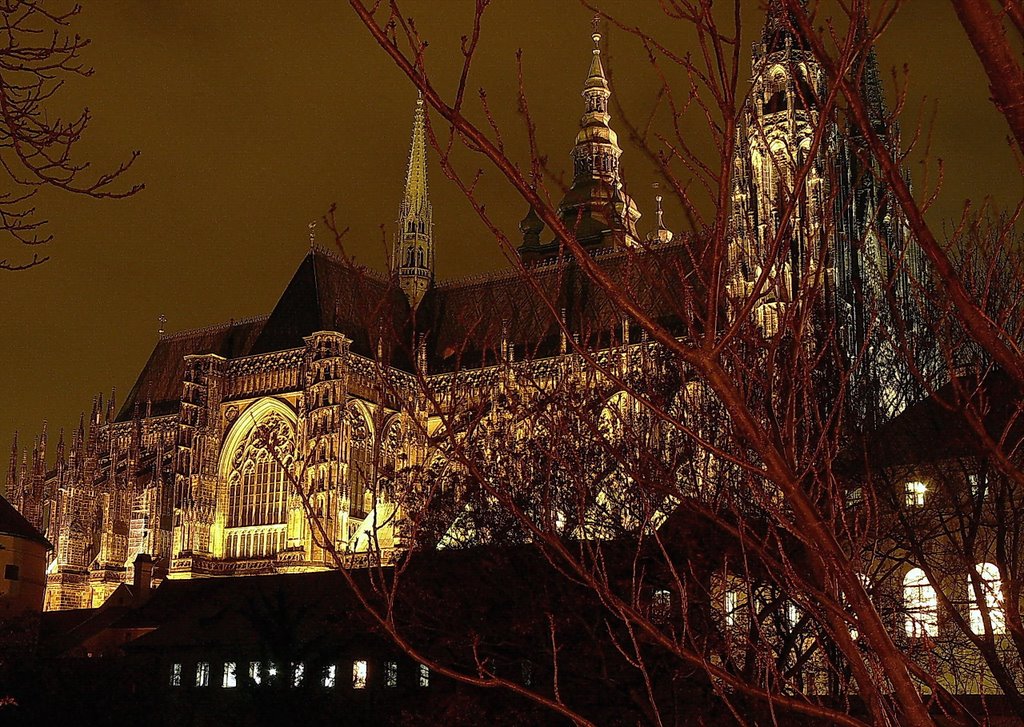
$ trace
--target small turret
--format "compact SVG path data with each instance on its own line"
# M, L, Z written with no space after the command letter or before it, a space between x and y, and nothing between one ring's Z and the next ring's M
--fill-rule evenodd
M656 203L656 208L657 222L656 226L646 237L646 241L649 245L666 244L673 240L673 233L665 227L663 218L662 199L662 195L656 195L655 199Z
M14 491L17 485L17 466L18 444L18 433L16 430L13 436L11 452L6 482L6 492L9 498L13 497Z
M543 222L532 205L531 205L527 214L520 222L519 227L523 237L523 241L520 252L534 250L541 246L540 237L545 227Z

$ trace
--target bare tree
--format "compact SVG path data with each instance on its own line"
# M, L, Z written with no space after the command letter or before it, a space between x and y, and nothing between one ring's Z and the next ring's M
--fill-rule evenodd
M406 342L416 375L398 378L379 360L379 375L392 400L417 402L403 414L405 443L414 461L396 461L379 442L364 465L368 517L383 517L334 558L376 623L409 655L458 682L507 690L582 725L608 718L585 695L630 679L636 686L616 719L631 709L649 724L681 724L698 692L710 711L744 723L767 711L773 719L813 718L832 724L970 724L980 720L959 697L957 669L976 669L974 685L990 678L1016 707L1020 704L1019 534L1016 493L1020 481L1016 409L993 421L979 382L997 374L1019 402L1019 259L1012 245L991 245L980 260L968 255L970 236L939 242L923 218L931 194L916 198L901 168L905 154L892 115L883 110L871 46L899 3L850 3L820 31L804 2L779 0L761 42L752 90L744 92L739 2L728 12L681 0L665 4L666 17L697 34L696 50L682 54L617 18L604 20L641 43L662 80L666 63L682 70L690 86L678 95L666 81L663 91L677 124L658 137L632 127L695 228L671 241L658 232L641 240L623 187L609 186L604 206L589 210L611 226L612 244L596 250L586 242L585 213L555 201L543 155L531 143L526 161L512 158L481 94L483 126L471 121L466 95L487 2L479 2L458 88L449 100L432 83L425 64L426 45L395 2L370 6L351 0L356 15L437 113L430 135L447 176L463 189L500 246L517 261L516 247L474 195L475 170L458 169L449 150L459 142L494 166L532 209L523 227L528 252L546 226L556 253L543 265L519 264L517 281L534 296L542 334L517 320L479 334L479 320L462 321L465 334L444 376L433 376L421 356L421 340ZM485 625L453 623L415 606L431 592L418 582L435 549L525 545L542 556L544 589L560 584L563 598L543 599L520 615L525 641L501 638ZM917 411L907 403L929 397L958 418L971 442L970 463L955 472L948 457L935 460L944 495L917 511L917 481L877 443ZM918 589L958 579L970 588L936 596L959 634L951 652L929 650L931 610ZM581 275L592 291L593 317L565 315L557 293ZM710 154L691 148L678 120L688 113L704 118L713 144ZM606 667L585 688L567 689L565 673L579 667L581 653ZM858 229L845 243L868 272L843 279L836 235ZM501 655L517 652L546 658L528 677L503 670ZM800 144L776 144L773 113L799 127ZM873 195L859 228L842 223L865 188ZM385 564L383 532L404 548L400 561ZM598 621L590 631L561 609L572 603ZM847 180L832 159L847 153L860 176ZM521 73L518 100L528 132L534 129ZM312 516L323 549L332 551L333 536ZM354 563L370 565L369 586L347 570ZM692 195L696 187L713 202L710 218ZM597 649L570 649L586 633ZM535 641L537 624L547 625L543 647ZM757 175L761 198L745 197ZM907 580L910 565L923 571L923 580ZM744 162L745 149L764 151Z
M83 63L82 54L89 40L70 33L71 23L81 11L81 6L46 0L5 0L0 6L0 155L6 185L0 196L0 227L12 243L32 248L32 253L22 252L0 258L0 270L21 270L41 263L48 259L34 250L53 239L44 232L45 221L34 203L39 190L46 187L97 198L122 198L138 192L143 185L120 186L121 179L139 153L134 151L129 159L110 172L95 173L74 153L90 122L89 109L68 120L54 109L62 86L69 78L90 76L93 71Z

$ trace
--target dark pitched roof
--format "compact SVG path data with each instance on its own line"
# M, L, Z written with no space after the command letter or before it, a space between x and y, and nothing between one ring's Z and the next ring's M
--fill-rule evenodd
M383 336L385 340L403 337L407 330L409 314L408 304L400 289L378 274L344 259L318 249L313 249L305 257L276 305L249 353L257 354L304 346L303 338L316 331L339 331L352 339L352 351L365 356L375 355L377 339Z
M591 345L605 345L621 328L623 309L609 294L571 259L558 264L532 269L525 274L515 271L439 284L428 293L417 314L417 328L427 334L432 372L496 362L503 333L519 358L557 355L560 338L559 319L564 312L567 329ZM685 282L689 277L689 253L685 245L679 244L648 252L609 250L599 252L602 269L645 310L667 324L686 319L691 297Z
M425 339L430 370L437 372L495 363L504 330L518 357L550 356L558 353L560 337L558 321L564 309L568 328L590 345L606 342L621 326L621 307L572 260L531 269L532 286L518 270L437 284L429 291L413 317L401 289L387 278L325 251L313 248L303 259L272 312L267 316L161 337L123 406L117 420L129 420L151 400L153 416L174 413L179 406L185 355L211 353L231 358L303 347L303 338L318 330L339 331L352 339L351 350L361 356L376 357L380 341L385 359L393 366L412 371L417 330ZM686 243L676 243L648 253L608 249L599 252L602 266L642 307L664 321L679 321L685 318L688 296L684 283L692 268Z
M0 534L16 536L37 542L43 545L48 549L52 549L52 544L15 509L5 498L0 497Z
M120 410L117 420L124 421L133 418L136 407L144 411L148 400L152 402L152 415L157 416L177 412L182 392L182 381L185 369L185 356L196 354L215 354L228 358L246 355L266 323L266 318L252 318L190 331L186 331L161 337Z
M1024 424L1020 420L1019 392L1009 377L997 369L983 374L967 373L942 386L926 398L914 403L898 416L870 435L864 447L875 466L913 465L940 462L956 458L988 457L988 453L964 415L968 410L981 417L985 430L1007 452L1016 450L1024 440ZM863 451L855 451L853 456L862 458Z

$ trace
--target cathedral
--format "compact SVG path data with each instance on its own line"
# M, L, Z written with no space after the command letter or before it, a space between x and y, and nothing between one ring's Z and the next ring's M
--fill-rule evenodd
M445 424L447 412L501 406L521 370L552 387L580 368L580 349L622 362L626 374L657 368L656 347L578 267L532 208L521 223L520 256L543 295L524 295L522 272L512 271L458 280L435 280L435 257L445 255L444 240L435 240L427 178L426 109L419 99L413 117L410 153L388 272L369 270L312 245L269 315L162 335L124 401L98 398L69 441L61 434L51 466L46 425L28 453L14 438L7 480L7 498L54 545L47 571L45 610L97 608L123 583L131 583L138 558L155 562L155 580L300 572L360 565L389 562L417 539L408 530L408 472L435 472L445 457L434 436ZM883 365L886 356L871 332L885 326L884 299L910 294L915 268L897 264L907 249L905 229L852 136L822 114L825 78L806 45L777 15L770 15L753 55L752 88L736 138L730 213L728 281L730 315L749 314L768 334L813 289L851 352L877 345ZM685 335L690 300L686 286L645 285L654 259L659 273L681 282L692 277L689 237L669 231L659 202L645 234L639 210L624 184L618 139L611 125L608 84L597 33L583 88L583 114L572 151L573 179L556 211L582 246L651 313ZM858 73L880 131L896 149L899 131L889 128L875 59L869 54ZM883 408L897 410L901 403L886 395L881 376L868 376Z

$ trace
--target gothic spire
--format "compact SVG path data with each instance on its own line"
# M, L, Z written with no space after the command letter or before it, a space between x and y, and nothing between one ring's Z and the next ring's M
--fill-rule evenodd
M392 272L397 275L400 287L406 295L412 308L416 308L433 282L434 252L432 237L432 209L429 199L427 182L425 110L423 98L421 94L417 99L404 194L398 217L398 230L392 256Z
M799 50L809 50L809 45L792 12L786 9L783 0L771 0L768 6L765 23L762 33L762 41L765 53L771 53L793 48ZM800 0L801 5L806 12L807 6L807 0Z

